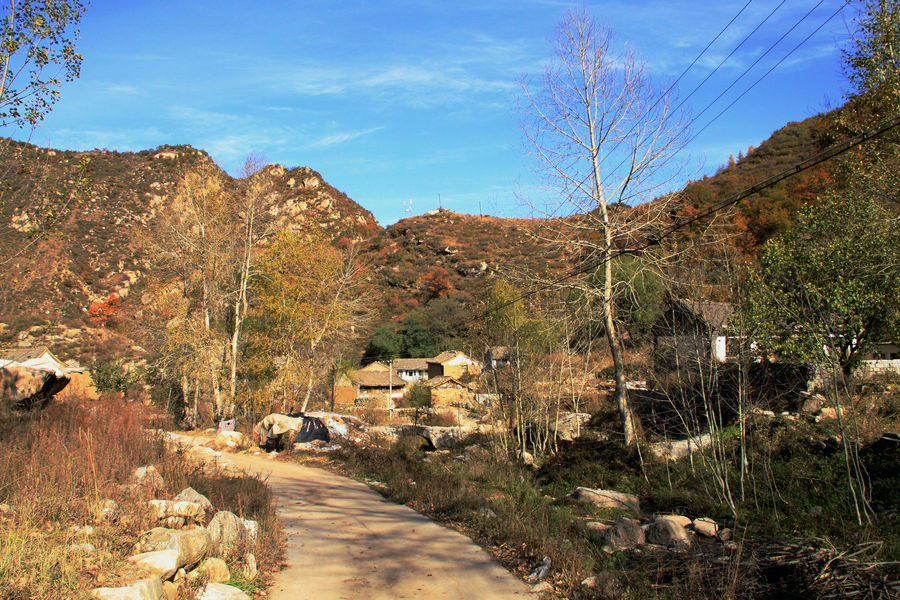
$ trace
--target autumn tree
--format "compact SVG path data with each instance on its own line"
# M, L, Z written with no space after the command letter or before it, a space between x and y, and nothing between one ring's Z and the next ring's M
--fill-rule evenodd
M78 0L8 0L6 16L0 22L0 123L0 127L11 125L18 127L35 126L44 118L59 97L59 89L64 81L72 81L79 76L83 57L75 49L79 33L77 28L86 6Z
M260 276L256 283L258 298L256 305L251 308L256 350L274 365L274 384L292 401L300 398L299 411L306 411L316 380L325 380L330 369L340 357L342 348L355 337L357 328L365 323L366 307L357 287L359 268L352 250L344 254L329 244L323 233L314 228L299 232L287 229L276 234L259 259Z
M523 82L525 122L524 130L540 169L557 200L549 210L545 237L563 247L585 271L596 272L596 279L569 280L565 283L595 297L600 306L602 324L615 367L615 397L623 423L625 444L635 444L637 426L628 398L620 328L615 310L613 260L617 247L654 229L667 212L665 199L640 212L628 210L630 205L647 201L660 194L672 174L674 156L684 146L684 123L672 109L670 93L653 85L641 60L631 51L615 51L610 32L585 12L571 13L559 26L553 59L539 82Z
M234 288L233 273L239 230L235 213L236 203L226 188L223 174L212 164L205 164L184 174L172 202L159 215L155 228L148 240L148 250L155 260L157 269L155 319L148 320L148 326L155 327L159 348L164 352L164 360L181 374L184 388L189 388L191 380L197 396L201 387L212 394L216 416L231 416L233 400L222 395L221 380L224 352L229 340L226 324Z

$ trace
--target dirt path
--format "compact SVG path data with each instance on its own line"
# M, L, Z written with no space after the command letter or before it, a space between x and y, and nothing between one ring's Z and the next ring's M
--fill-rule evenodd
M391 503L361 483L319 469L243 455L227 454L228 458L238 466L267 477L277 501L287 540L286 568L277 575L271 593L272 600L296 600L309 597L319 600L413 599L494 600L527 594L528 587L491 559L489 555L463 535L434 523L408 507Z

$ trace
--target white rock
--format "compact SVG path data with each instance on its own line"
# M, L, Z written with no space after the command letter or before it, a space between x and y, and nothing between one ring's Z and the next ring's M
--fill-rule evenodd
M178 550L162 550L146 552L129 557L128 561L154 575L158 576L162 579L169 579L175 574L179 567L178 561L179 557Z
M537 584L530 588L529 593L536 594L547 592L551 592L553 590L553 586L548 582L544 581Z
M634 495L610 490L594 489L583 487L578 487L571 496L575 499L582 502L593 504L599 508L604 509L619 509L637 512L640 510L638 498Z
M240 540L246 528L243 520L236 515L228 511L219 511L214 516L208 525L207 530L210 536L213 550L225 555L229 554L233 548Z
M173 499L175 501L183 501L194 502L201 505L207 513L211 513L214 511L214 507L207 497L201 494L191 487L187 487L177 494Z
M244 565L243 574L246 581L251 581L255 580L258 574L257 560L254 554L249 553L244 556Z
M127 586L118 588L96 588L91 591L91 596L99 600L165 600L166 598L163 588L161 579L156 576L140 580L132 583Z
M205 560L198 570L207 575L207 581L211 583L223 583L227 582L232 578L228 567L226 563L222 558L212 557Z
M162 477L153 465L149 465L140 467L133 472L132 477L133 482L142 487L153 490L158 490L164 488L164 482Z
M249 519L241 519L244 527L244 537L250 545L255 544L258 541L259 525L257 521Z
M200 503L196 502L182 500L178 501L153 499L148 502L151 508L152 514L156 520L161 520L173 517L180 517L189 520L202 521L205 517L206 511Z
M220 583L209 583L196 593L197 600L251 600L249 596L239 589L235 587Z
M719 529L718 525L714 520L707 518L698 518L693 521L693 528L697 533L706 537L716 537Z
M211 539L208 532L205 528L182 530L167 529L157 527L143 534L140 538L137 545L138 549L144 552L163 550L176 550L178 554L178 567L192 566L200 562L211 549Z

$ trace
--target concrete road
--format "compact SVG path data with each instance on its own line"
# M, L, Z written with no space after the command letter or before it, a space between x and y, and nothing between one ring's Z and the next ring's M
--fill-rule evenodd
M227 458L238 466L266 477L275 496L287 539L286 568L277 575L271 594L272 600L298 600L307 598L321 600L408 599L498 600L527 595L529 588L497 563L484 551L463 535L433 522L408 507L391 503L361 483L323 470L290 463L283 463L252 456L227 454Z

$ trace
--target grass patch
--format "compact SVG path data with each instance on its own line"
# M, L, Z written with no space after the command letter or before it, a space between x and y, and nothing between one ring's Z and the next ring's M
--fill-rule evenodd
M137 578L126 560L140 534L152 527L146 506L151 497L170 498L189 485L208 496L217 510L230 510L245 518L259 521L259 539L253 547L244 547L232 560L232 570L240 577L243 552L255 553L262 579L246 585L257 592L277 566L283 546L278 522L265 483L254 477L205 472L189 463L181 453L167 448L160 437L141 428L145 418L141 405L119 401L83 402L55 403L43 411L6 416L0 423L0 505L0 542L0 600L26 598L57 599L86 597L92 587L124 585ZM152 463L164 478L165 489L157 495L127 485L135 468ZM102 508L109 499L118 505L117 519L102 519ZM85 554L73 546L90 542L97 550ZM92 535L73 528L92 526Z

